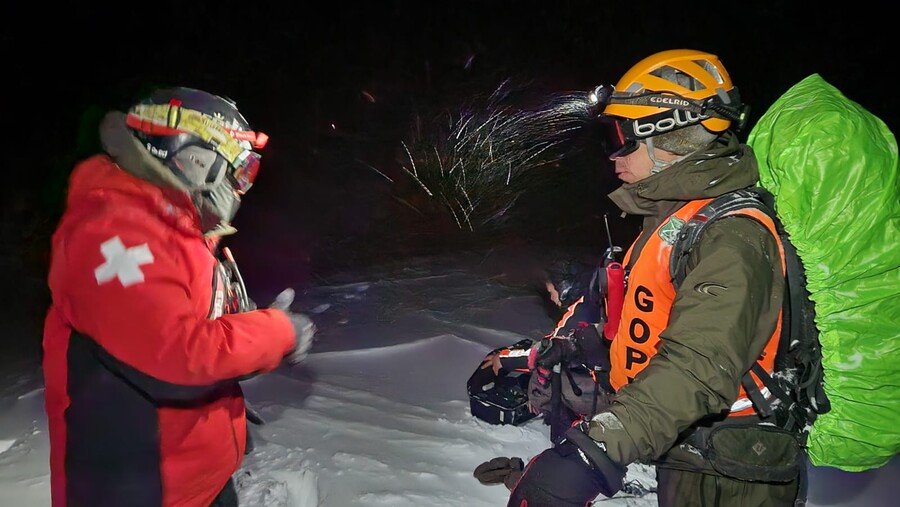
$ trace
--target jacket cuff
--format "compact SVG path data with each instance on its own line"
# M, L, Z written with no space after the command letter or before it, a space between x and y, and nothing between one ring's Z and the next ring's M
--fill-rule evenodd
M589 424L588 434L592 439L605 444L606 453L613 462L624 467L631 463L640 459L640 455L636 445L617 416L611 412L602 412L593 417Z
M594 440L582 431L580 427L575 426L566 431L566 439L577 447L590 466L602 476L602 486L601 493L610 498L623 488L623 481L627 471L626 467L620 465L612 460L605 451L605 444Z
M265 313L273 319L276 329L273 338L276 339L281 352L281 357L293 351L296 343L296 339L294 327L290 319L286 313L280 310L272 309L255 310L260 311Z

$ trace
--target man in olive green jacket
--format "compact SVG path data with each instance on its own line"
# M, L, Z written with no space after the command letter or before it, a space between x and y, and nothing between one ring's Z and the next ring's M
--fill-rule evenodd
M660 506L795 505L805 460L795 435L762 423L740 382L743 376L757 361L771 374L780 331L785 280L780 241L769 221L740 213L712 222L688 254L686 275L679 285L671 280L669 258L681 226L712 198L757 184L758 174L755 156L729 129L745 115L737 91L715 54L690 50L673 50L652 55L634 66L615 87L599 87L595 92L617 176L626 183L609 196L624 212L644 216L643 229L624 260L629 274L622 320L612 346L610 381L616 392L608 409L568 430L564 441L533 458L512 490L509 507L584 506L601 493L610 497L621 489L627 465L639 461L656 465ZM760 393L770 399L767 388L758 383Z

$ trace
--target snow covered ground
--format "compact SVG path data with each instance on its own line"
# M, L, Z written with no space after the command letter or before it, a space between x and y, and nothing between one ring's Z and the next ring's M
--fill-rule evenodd
M333 277L303 291L294 308L312 315L320 330L310 358L298 367L282 369L244 383L246 397L268 423L251 429L257 445L235 477L242 505L299 507L320 506L504 506L509 492L501 485L484 486L471 476L478 463L497 456L531 457L548 446L549 429L536 418L519 427L491 425L471 417L464 384L488 350L526 337L541 337L553 323L533 290L505 283L493 261L475 253L425 258ZM0 506L49 506L48 443L40 375L31 362L24 361L0 375ZM862 489L850 494L832 484L834 491L818 505L878 505L878 501L859 502ZM655 494L632 498L621 493L614 498L597 500L600 506L656 506ZM652 467L632 464L628 476L648 487L656 485ZM878 477L860 483L870 491L887 491L888 478ZM848 474L832 475L831 482Z

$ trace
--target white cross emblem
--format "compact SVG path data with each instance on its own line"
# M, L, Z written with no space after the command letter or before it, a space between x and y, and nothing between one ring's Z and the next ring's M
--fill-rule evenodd
M118 278L121 284L125 287L144 281L144 275L140 268L140 265L153 263L154 258L147 244L144 244L126 249L120 238L116 236L101 244L100 249L102 254L107 261L95 269L95 277L99 285L110 281L114 278Z

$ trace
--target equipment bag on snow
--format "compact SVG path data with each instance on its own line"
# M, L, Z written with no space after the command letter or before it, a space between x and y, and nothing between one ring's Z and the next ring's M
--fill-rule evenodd
M769 108L750 133L748 140L759 162L760 184L774 196L775 209L805 267L806 288L815 307L815 322L821 344L825 391L831 402L831 410L819 416L810 430L808 445L811 462L850 471L860 471L881 466L900 450L900 432L896 423L900 408L900 346L900 182L898 178L898 154L895 136L881 120L845 96L815 73L792 87Z
M507 348L501 347L490 352L482 363L469 378L467 382L467 391L470 401L470 410L472 415L491 424L503 424L520 425L536 416L529 410L527 392L530 373L527 367L509 369L503 368L495 375L488 358L503 350L512 350L523 353L515 356L523 358L523 363L527 366L527 352L533 342L525 339Z

